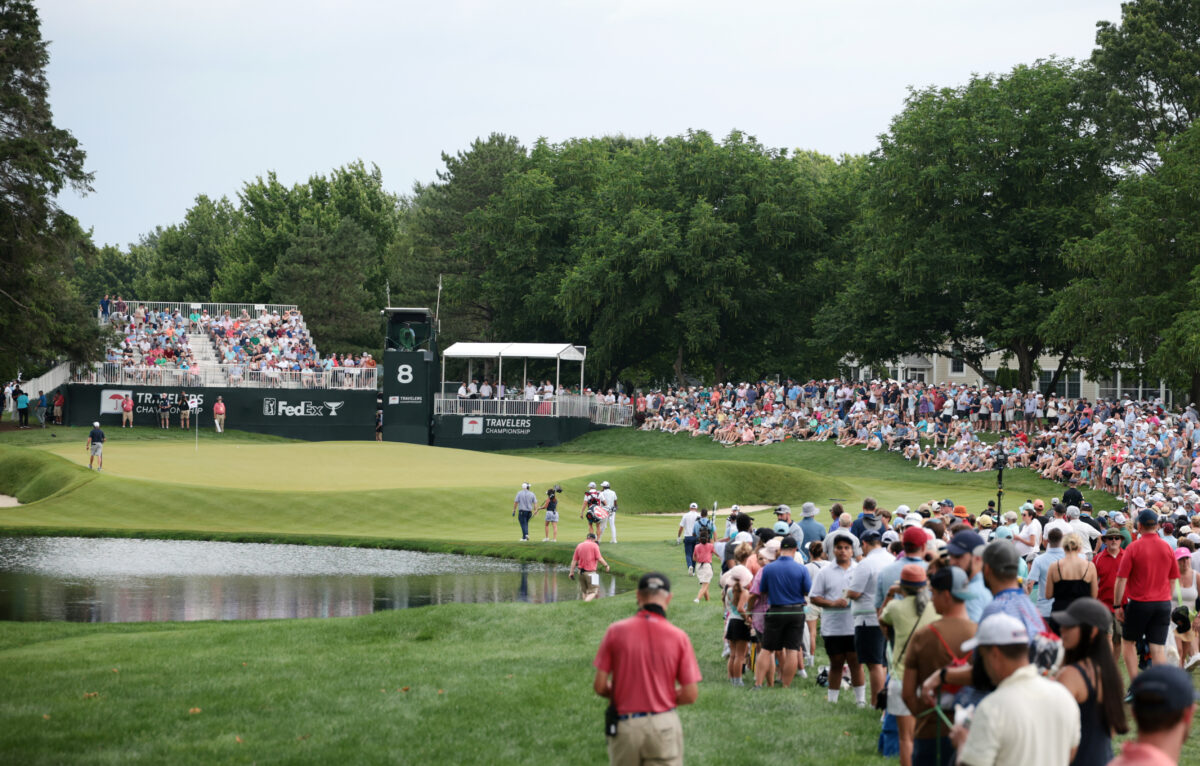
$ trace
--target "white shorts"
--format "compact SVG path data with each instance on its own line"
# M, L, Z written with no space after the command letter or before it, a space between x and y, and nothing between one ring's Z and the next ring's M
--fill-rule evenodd
M894 716L911 716L911 713L903 701L902 696L902 682L894 678L889 678L887 688L887 697L886 712Z
M93 456L102 456L103 443L93 443L90 447L90 454Z
M990 420L994 422L1000 422L1002 418L1000 413L991 413Z

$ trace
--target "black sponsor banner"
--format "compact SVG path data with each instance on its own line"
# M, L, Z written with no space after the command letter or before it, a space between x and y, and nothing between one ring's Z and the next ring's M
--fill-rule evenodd
M583 418L536 416L480 415L447 415L435 416L434 441L436 446L464 449L489 450L516 449L558 445L600 427Z
M315 441L326 440L373 440L376 399L375 391L330 389L210 388L187 389L187 398L196 400L197 407L191 414L193 428L197 419L201 428L214 428L213 407L219 396L226 408L226 428ZM178 427L180 410L189 408L181 390L158 387L72 384L67 386L68 418L70 425L87 426L98 420L103 428L112 429L121 427L125 394L133 399L133 423L135 427L156 427L159 423L161 395L166 393L171 427Z
M433 354L427 350L408 351L389 349L385 351L382 368L383 380L384 440L424 444L430 444L430 424L433 406L433 381L432 374Z

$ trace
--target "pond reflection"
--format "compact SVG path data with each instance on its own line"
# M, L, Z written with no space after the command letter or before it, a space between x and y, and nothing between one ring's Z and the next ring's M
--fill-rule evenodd
M80 538L0 538L0 619L102 622L223 620L359 616L377 611L456 602L551 602L578 599L578 585L566 577L567 566L522 563L483 557L387 550L265 544ZM615 576L603 576L600 595L609 597L629 588Z

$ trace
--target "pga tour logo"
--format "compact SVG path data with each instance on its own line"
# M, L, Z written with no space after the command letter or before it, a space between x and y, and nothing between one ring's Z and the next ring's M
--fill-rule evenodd
M484 422L482 417L465 417L462 422L462 435L482 435Z
M323 402L319 405L307 400L291 404L284 400L278 400L274 398L268 397L263 399L263 416L322 416L326 414L326 409L331 417L337 415L337 411L344 406L344 402Z

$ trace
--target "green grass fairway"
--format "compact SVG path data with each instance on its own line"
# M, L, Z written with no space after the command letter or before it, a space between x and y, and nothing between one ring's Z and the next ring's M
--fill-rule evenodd
M544 485L578 476L611 470L612 462L560 463L542 459L384 442L332 442L269 444L211 441L197 448L183 439L163 443L122 441L118 430L107 443L104 472L113 476L176 484L212 486L240 489L271 489L289 491L353 491L379 489L512 486L515 491L523 480ZM89 455L81 444L65 444L48 448L53 453L86 467Z
M949 474L918 469L898 456L806 443L728 449L691 437L617 430L593 433L559 448L495 454L371 443L309 444L248 434L201 432L198 457L190 433L111 429L105 474L86 471L85 428L0 432L0 492L18 497L26 505L0 511L0 533L128 535L401 547L566 563L585 528L576 515L586 481L609 479L621 498L620 544L601 546L614 571L633 577L652 568L667 572L676 584L670 618L690 634L705 677L697 704L682 710L688 764L817 763L839 765L896 763L874 756L879 714L854 708L849 690L834 707L810 678L792 689L753 693L728 686L720 657L721 607L691 603L698 585L686 575L674 518L648 514L682 510L692 500L703 506L817 502L825 525L832 497L856 513L863 496L873 495L886 507L949 497L978 513L995 494L995 474ZM633 596L629 594L592 603L444 605L344 619L209 623L114 624L0 623L0 763L41 764L381 763L586 764L606 762L601 723L604 703L591 693L592 658L606 625L633 612ZM551 481L566 489L558 544L520 543L511 503L521 481L532 481L540 497ZM1063 489L1026 471L1009 471L1006 509L1030 497L1052 498ZM1200 763L1200 742L1193 736L1180 762ZM1109 495L1087 492L1098 509L1118 505ZM537 517L531 536L542 539Z

